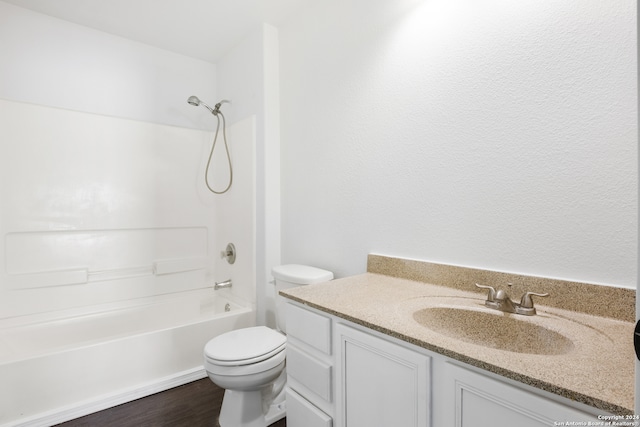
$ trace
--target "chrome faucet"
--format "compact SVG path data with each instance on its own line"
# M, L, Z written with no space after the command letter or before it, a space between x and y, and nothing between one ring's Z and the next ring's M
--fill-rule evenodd
M232 281L233 280L229 279L228 280L220 282L215 282L214 289L215 290L217 290L223 288L228 288L232 287Z
M543 294L531 292L526 292L522 297L520 303L514 303L503 289L496 291L493 287L489 286L480 285L476 283L475 286L482 289L488 289L488 295L484 306L494 309L505 312L531 316L536 314L536 310L531 296L545 297L549 296L548 292Z

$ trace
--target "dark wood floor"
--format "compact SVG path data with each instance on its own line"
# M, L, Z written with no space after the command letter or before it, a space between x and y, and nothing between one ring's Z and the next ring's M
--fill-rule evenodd
M211 382L208 377L185 385L92 414L67 422L57 425L61 427L140 427L144 426L161 427L212 427L217 425L217 420L222 402L224 391ZM272 427L286 427L286 418L273 424Z

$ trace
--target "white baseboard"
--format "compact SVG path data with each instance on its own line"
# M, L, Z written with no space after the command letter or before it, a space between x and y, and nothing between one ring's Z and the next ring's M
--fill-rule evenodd
M40 414L1 425L0 427L48 427L122 404L163 391L189 383L206 377L207 374L203 367L183 371L167 377L161 378L156 381L127 389L111 394L101 396Z

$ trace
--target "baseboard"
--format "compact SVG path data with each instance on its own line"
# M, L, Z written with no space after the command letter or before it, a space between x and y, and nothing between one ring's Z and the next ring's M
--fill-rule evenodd
M180 372L174 375L168 376L146 384L119 391L115 393L101 396L40 414L1 425L0 427L48 427L87 415L125 403L160 392L192 382L207 377L205 369L201 367Z

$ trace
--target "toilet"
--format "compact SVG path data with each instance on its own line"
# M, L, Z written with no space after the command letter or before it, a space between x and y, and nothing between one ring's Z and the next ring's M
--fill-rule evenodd
M286 414L284 391L286 380L285 364L286 332L284 314L285 299L278 295L279 291L298 286L323 282L333 279L333 272L305 265L291 264L274 267L271 271L275 281L277 330L262 326L239 329L222 334L210 340L204 347L204 365L210 379L217 385L225 390L219 421L219 427L265 427L283 418Z

